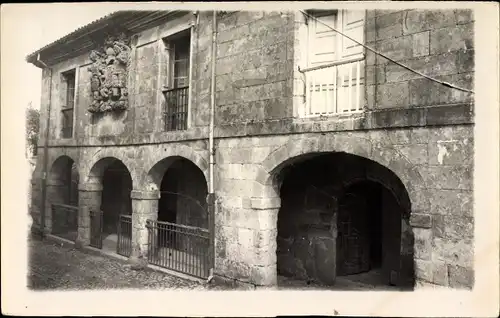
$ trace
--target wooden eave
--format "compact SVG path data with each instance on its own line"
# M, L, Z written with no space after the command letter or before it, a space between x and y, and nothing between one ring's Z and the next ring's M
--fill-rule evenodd
M41 68L54 65L71 58L77 57L102 45L106 35L118 32L123 32L128 35L134 34L163 23L168 19L189 13L186 11L156 10L154 11L118 11L105 16L87 25L82 27L34 52L26 57L26 61L36 66Z

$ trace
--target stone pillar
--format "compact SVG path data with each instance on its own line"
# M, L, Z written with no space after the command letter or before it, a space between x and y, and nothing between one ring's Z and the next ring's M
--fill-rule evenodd
M78 248L89 245L91 232L90 225L90 210L100 210L101 203L102 189L102 184L88 183L86 184L79 184L79 206L78 229L78 233L75 245Z
M64 181L56 179L47 179L46 190L45 213L45 233L52 233L53 217L52 204L56 203L60 203L62 204L66 203L66 195L68 192L68 188Z
M132 249L130 259L131 264L136 268L142 268L147 266L148 252L148 230L146 227L146 222L148 219L153 220L157 220L158 205L158 201L160 197L160 192L156 190L152 191L147 191L133 190L131 192L132 206Z
M277 285L277 221L281 201L279 197L251 198L250 205L253 211L258 216L258 225L255 231L255 241L254 252L256 257L253 266L251 274L251 282L259 286L273 286Z

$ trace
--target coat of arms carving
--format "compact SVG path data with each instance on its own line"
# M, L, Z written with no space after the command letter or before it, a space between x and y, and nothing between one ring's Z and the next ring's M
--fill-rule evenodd
M91 86L92 102L87 111L94 113L100 113L118 110L124 110L128 108L127 74L130 61L130 52L131 50L129 40L124 34L117 37L111 36L106 39L103 47L99 50L91 50L90 57L92 64L88 69L91 74L91 78L90 82Z

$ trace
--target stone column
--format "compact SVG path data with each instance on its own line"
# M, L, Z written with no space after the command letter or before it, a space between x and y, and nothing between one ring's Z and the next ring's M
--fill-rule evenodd
M53 217L52 204L56 203L60 203L62 204L66 203L65 196L68 192L68 188L64 181L56 179L47 179L46 190L45 213L45 233L52 233Z
M131 192L132 206L132 249L130 259L131 264L136 268L143 268L147 266L148 252L148 230L146 227L146 222L148 219L153 220L157 220L158 205L158 201L160 197L160 192L156 190L154 191L148 191L132 190Z
M259 286L273 286L277 285L277 220L281 201L279 197L273 197L269 198L254 198L250 199L250 204L253 211L257 216L258 220L257 227L255 231L255 244L254 251L256 258L251 274L251 282Z
M90 210L100 210L102 193L102 184L86 183L88 184L79 184L79 206L78 229L78 233L75 245L78 248L89 245L90 243L91 230L90 227Z

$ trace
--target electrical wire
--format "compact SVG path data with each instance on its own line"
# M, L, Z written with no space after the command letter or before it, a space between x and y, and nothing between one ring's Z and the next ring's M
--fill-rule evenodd
M302 10L298 10L302 13L307 17L313 19L318 22L341 35L358 44L377 55L381 56L395 64L396 64L412 72L432 81L440 84L450 88L474 94L474 91L468 89L462 88L447 82L439 80L430 76L424 74L401 63L396 61L389 57L362 43L361 43L339 31L327 24L321 21L315 17Z

